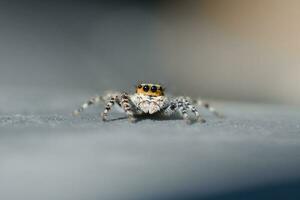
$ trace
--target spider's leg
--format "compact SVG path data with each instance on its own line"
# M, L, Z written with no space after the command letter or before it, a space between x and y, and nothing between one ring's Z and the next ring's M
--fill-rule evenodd
M90 99L81 105L78 109L73 112L73 115L77 116L78 115L84 110L88 108L88 107L92 105L101 102L99 101L104 101L102 96L97 96L90 98Z
M131 103L129 97L129 95L125 93L121 94L123 95L115 95L111 97L109 101L106 105L105 109L102 114L101 112L102 120L106 122L108 113L115 104L119 105L124 111L127 115L129 119L129 121L134 122L137 120L135 119Z
M216 110L216 109L209 104L210 103L204 102L200 99L192 101L197 105L198 105L207 109L216 116L222 118L225 116L223 115L217 111Z
M163 114L167 116L169 116L173 114L174 113L179 113L182 117L187 123L191 123L191 119L190 121L187 111L187 109L182 100L182 98L176 98L172 100L171 100L168 106L163 109Z
M182 100L178 100L177 104L177 108L179 113L187 123L191 123L191 120L190 120L188 115L187 112L186 106L184 104Z
M162 114L166 116L169 116L176 112L177 104L175 102L171 101L169 105L165 106L162 110Z
M117 100L117 96L112 96L109 101L106 105L105 109L104 110L101 114L103 122L104 121L108 120L107 119L108 112L109 112Z
M201 116L195 107L195 106L190 103L189 98L185 99L183 99L183 104L184 102L185 107L187 107L189 111L190 110L195 116L197 121L201 122L203 123L207 121L203 118Z
M136 118L134 117L133 104L131 102L129 95L127 93L123 93L121 96L120 101L121 106L123 110L124 110L128 117L130 122L136 122Z
M188 112L188 110L192 112L195 116L197 121L204 123L205 121L200 115L196 108L192 105L190 103L188 98L180 97L179 97L170 101L169 105L163 110L163 114L168 116L176 112L180 114L184 120L188 123L191 123L192 121L189 117L187 110Z

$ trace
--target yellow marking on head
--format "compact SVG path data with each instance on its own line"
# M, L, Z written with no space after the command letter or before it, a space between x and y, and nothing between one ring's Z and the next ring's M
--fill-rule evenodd
M144 84L139 84L136 88L136 93L139 94L144 94L144 95L157 97L158 96L164 96L164 90L162 86L158 84L148 84L142 83Z

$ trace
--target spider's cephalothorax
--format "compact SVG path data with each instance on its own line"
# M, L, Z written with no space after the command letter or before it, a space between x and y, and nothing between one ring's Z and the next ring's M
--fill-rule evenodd
M200 100L194 101L187 97L168 97L164 95L164 88L158 84L143 83L138 85L135 89L135 93L130 95L126 93L116 92L108 94L104 96L97 96L92 98L81 106L78 110L74 111L74 114L77 115L86 108L90 105L97 103L101 101L106 102L106 107L102 114L101 114L103 121L107 121L107 115L108 113L114 105L121 108L127 115L131 122L135 122L138 117L142 115L151 115L156 113L162 115L169 116L175 113L179 113L187 122L191 122L193 120L189 117L189 113L194 113L194 120L202 122L206 121L202 118L201 118L196 108L192 103L202 106L208 109L216 115L221 116L214 108L210 107L208 103L204 103Z
M164 106L166 103L167 99L164 95L163 89L160 85L156 84L139 84L136 88L136 93L132 95L131 96L131 100L133 104L137 107L137 110L139 110L143 113L148 114L146 113L152 114L157 112L164 108Z
M143 94L143 95L155 97L160 96L164 96L164 90L162 86L158 84L138 84L140 85L136 86L136 93L139 94Z

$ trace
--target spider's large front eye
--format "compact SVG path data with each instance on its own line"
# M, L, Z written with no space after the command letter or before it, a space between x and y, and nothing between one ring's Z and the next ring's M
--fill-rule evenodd
M152 92L156 92L157 91L157 87L156 86L152 86L151 89Z
M149 91L149 86L148 85L144 85L143 88L144 91L147 92Z

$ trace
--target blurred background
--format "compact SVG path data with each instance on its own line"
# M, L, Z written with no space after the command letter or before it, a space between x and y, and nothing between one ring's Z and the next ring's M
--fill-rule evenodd
M10 102L22 98L24 103L21 107L30 107L30 102L39 96L41 102L48 93L57 101L67 93L75 94L84 91L87 95L98 94L108 89L128 90L138 81L162 82L172 93L226 100L262 102L269 103L300 104L299 82L300 78L300 41L298 37L300 33L299 18L300 1L294 0L248 0L244 1L232 0L220 1L216 0L190 1L157 1L0 1L0 77L1 103ZM59 104L52 105L59 109ZM12 111L7 108L1 110Z
M300 142L299 138L300 122L300 85L300 39L300 0L211 0L187 1L155 0L150 1L134 0L127 1L117 0L88 0L34 1L0 0L0 200L21 199L55 200L62 199L127 199L168 199L162 195L170 195L171 199L200 199L192 195L213 195L206 200L227 199L300 199ZM178 120L143 120L133 125L128 123L126 119L103 123L98 119L101 108L89 109L95 113L85 113L77 118L71 116L71 112L91 96L102 93L107 90L134 91L133 87L139 81L163 83L170 93L220 101L212 102L227 118L220 119L203 110L203 115L208 123L186 126ZM125 115L112 112L111 119L117 119Z

